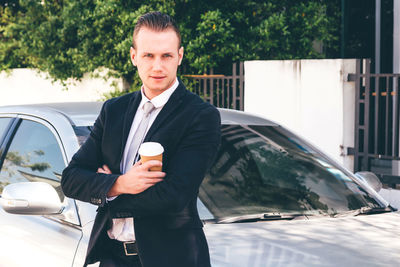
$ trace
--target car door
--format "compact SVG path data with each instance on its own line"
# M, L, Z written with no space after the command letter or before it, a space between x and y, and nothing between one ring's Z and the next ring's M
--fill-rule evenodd
M17 215L7 213L0 208L0 266L48 266L55 267L72 266L76 250L82 235L80 224L74 201L64 197L60 185L61 174L67 163L63 147L56 130L47 122L34 117L24 116L13 118L0 117L0 195L5 185L21 182L46 182L55 188L65 208L61 215L47 216Z

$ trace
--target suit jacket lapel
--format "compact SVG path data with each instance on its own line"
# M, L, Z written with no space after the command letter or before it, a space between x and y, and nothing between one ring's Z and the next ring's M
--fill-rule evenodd
M180 80L179 85L175 91L170 97L170 98L158 115L147 133L144 141L148 141L158 128L161 126L165 119L167 119L169 115L173 113L180 105L182 103L184 94L185 94L186 90L184 86Z
M121 162L121 161L125 147L127 140L131 127L135 114L139 105L141 101L141 95L140 91L139 91L132 93L132 98L127 109L125 113L122 132L121 147L119 162Z

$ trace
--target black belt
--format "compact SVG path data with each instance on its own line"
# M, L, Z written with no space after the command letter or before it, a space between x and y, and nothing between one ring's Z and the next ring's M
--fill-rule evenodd
M124 242L112 239L111 238L109 243L110 245L110 249L112 250L113 254L120 256L138 256L138 251L137 246L135 241L132 241Z

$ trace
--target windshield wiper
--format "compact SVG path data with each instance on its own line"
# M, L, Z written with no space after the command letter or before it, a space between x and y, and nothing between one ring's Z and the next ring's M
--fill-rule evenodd
M307 218L306 215L302 214L289 214L269 213L263 213L259 214L252 214L233 217L227 218L222 219L217 221L216 223L220 224L235 223L241 223L252 222L265 221L286 220L292 220L300 217Z
M359 209L348 211L336 214L332 217L350 216L354 216L367 215L385 213L394 211L391 207L387 206L388 207L363 207Z

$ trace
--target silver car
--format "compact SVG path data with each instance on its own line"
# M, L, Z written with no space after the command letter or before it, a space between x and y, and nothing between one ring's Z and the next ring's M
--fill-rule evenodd
M222 141L218 154L199 191L198 208L209 244L212 266L388 266L400 266L400 213L395 211L372 187L375 178L370 174L352 174L297 136L275 123L243 112L221 109L222 125ZM103 103L59 103L52 104L0 107L0 192L1 196L0 223L0 266L42 266L61 267L82 266L97 207L65 197L60 187L60 177L63 169L87 137Z

